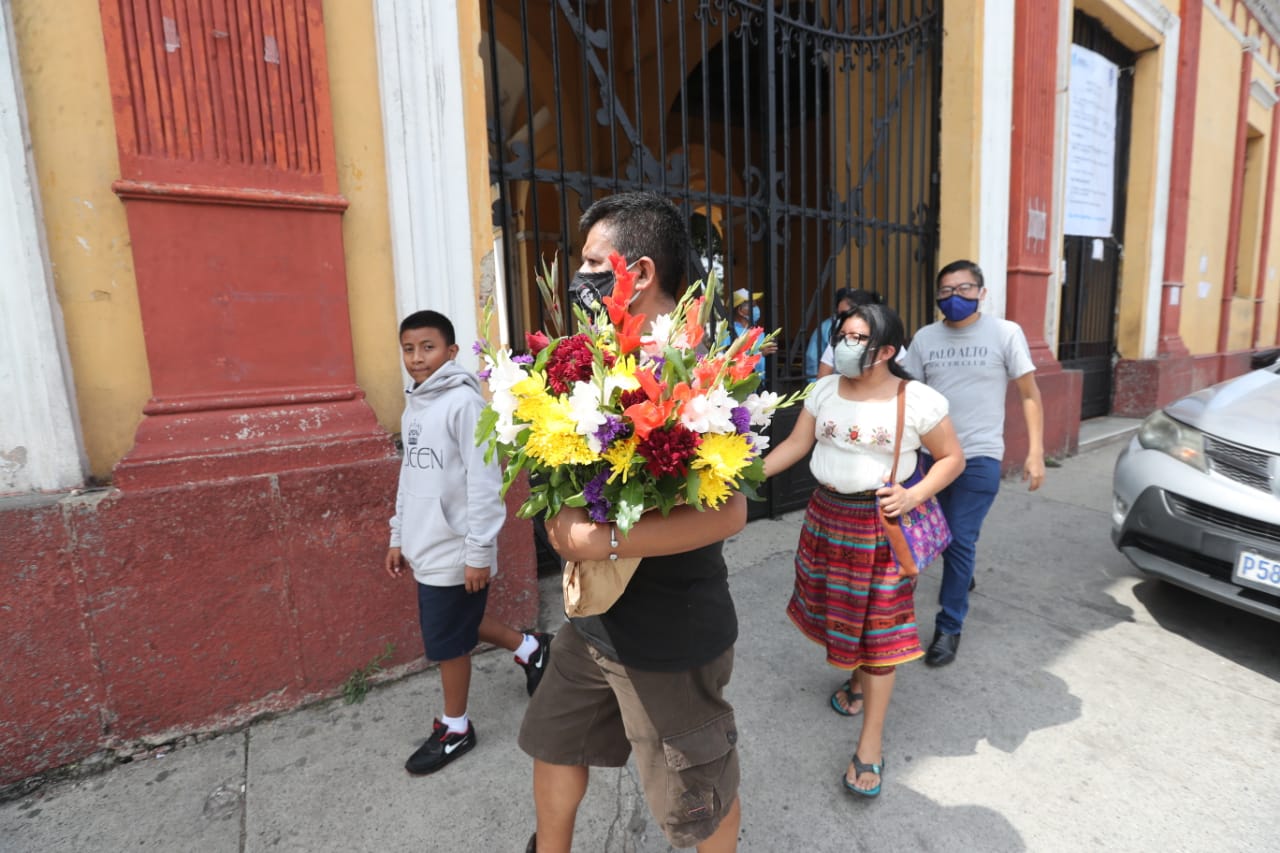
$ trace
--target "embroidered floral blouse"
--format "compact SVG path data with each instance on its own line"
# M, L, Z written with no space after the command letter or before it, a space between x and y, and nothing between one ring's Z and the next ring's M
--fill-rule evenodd
M818 482L841 493L856 493L881 487L888 478L892 466L897 410L896 397L881 401L859 402L843 399L838 392L840 375L834 374L818 380L805 402L806 409L815 417L816 442L810 461L811 472ZM921 435L930 432L948 414L948 402L942 394L915 380L907 384L903 434L897 476L899 483L915 472Z

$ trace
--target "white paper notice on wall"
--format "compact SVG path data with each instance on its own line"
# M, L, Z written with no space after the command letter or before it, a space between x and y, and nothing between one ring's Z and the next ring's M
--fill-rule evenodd
M1114 202L1116 123L1119 67L1099 54L1072 44L1069 82L1064 213L1064 233L1071 236L1111 237Z
M1198 296L1202 299L1207 298L1212 288L1212 283L1207 281L1200 281L1198 284Z
M1180 297L1181 287L1171 287L1169 291L1169 305L1176 306L1180 304Z
M1104 259L1104 241L1099 238L1094 238L1092 241L1092 247L1091 252L1092 260L1101 261Z
M1200 258L1199 269L1201 274L1207 273L1208 269L1209 259L1207 254L1202 254Z

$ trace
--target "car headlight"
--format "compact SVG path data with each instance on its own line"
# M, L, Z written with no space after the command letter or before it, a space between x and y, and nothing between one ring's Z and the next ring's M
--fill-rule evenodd
M1144 420L1137 433L1138 441L1142 447L1160 451L1201 471L1207 471L1202 432L1179 422L1160 411L1156 411Z

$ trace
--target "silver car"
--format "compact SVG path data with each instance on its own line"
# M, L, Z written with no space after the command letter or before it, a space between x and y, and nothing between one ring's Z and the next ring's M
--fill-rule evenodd
M1280 362L1184 397L1148 417L1118 459L1113 476L1112 540L1141 571L1243 610L1280 622Z

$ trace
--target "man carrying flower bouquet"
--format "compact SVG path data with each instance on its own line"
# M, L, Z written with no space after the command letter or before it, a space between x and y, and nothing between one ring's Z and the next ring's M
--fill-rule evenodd
M622 767L633 752L648 806L672 845L707 851L735 851L739 825L737 731L732 708L722 694L732 672L737 621L722 553L723 540L746 526L746 499L716 466L739 472L759 456L748 429L749 409L730 399L725 388L735 382L750 391L755 362L745 357L745 374L727 358L709 367L698 360L702 300L677 300L690 245L684 220L670 201L649 193L625 193L598 201L582 216L583 262L571 290L588 283L610 311L596 314L610 343L601 346L589 333L562 339L526 373L507 356L491 361L499 433L526 454L567 460L548 475L544 489L577 470L600 471L546 520L549 540L563 558L574 561L640 558L634 574L616 602L600 615L572 618L553 643L548 670L526 712L518 743L534 760L533 784L538 827L527 849L547 853L570 851L578 807L587 789L590 766ZM658 489L661 511L643 512L629 500L639 494L641 477ZM683 357L706 371L677 384L661 365ZM741 432L729 414L740 410ZM541 396L529 390L555 385ZM743 449L734 463L731 446Z

